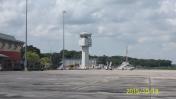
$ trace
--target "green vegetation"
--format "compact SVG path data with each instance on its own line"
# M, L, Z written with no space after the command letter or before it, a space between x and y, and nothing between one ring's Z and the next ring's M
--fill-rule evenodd
M42 57L40 60L40 64L42 65L44 69L50 69L51 61L49 58L50 57Z
M157 68L167 68L172 66L172 61L168 60L162 60L146 59L139 59L128 57L128 59L129 63L136 67L137 68L141 68L145 69L144 68L148 69ZM120 65L125 59L125 57L121 56L113 56L109 57L104 55L105 56L99 56L97 59L97 63L102 64L104 64L105 66L106 62L107 61L111 61L113 66L116 67Z
M40 62L40 58L38 54L36 52L32 52L30 51L28 52L27 53L28 67L29 70L36 70L41 69L41 67L39 63Z
M39 48L38 50L38 48L31 45L27 46L27 51L30 52L34 52L40 56L41 58L41 53ZM24 47L21 49L22 57L23 57L25 52L25 48Z
M61 65L62 55L63 50L58 53L40 53L40 50L37 48L32 46L28 46L28 51L27 55L28 59L28 68L32 70L36 70L51 69L56 69ZM129 62L137 68L142 69L175 69L176 67L174 64L172 67L172 62L169 60L163 60L145 59L139 59L128 57ZM101 56L97 56L93 55L95 56L90 56L90 58L93 58L97 60L97 64L104 64L104 65L108 64L106 63L111 61L113 66L116 67L118 66L124 61L125 57L121 56L107 56L105 55ZM81 52L79 51L72 51L64 50L65 58L70 59L80 59L81 57ZM24 47L22 50L22 54L24 57Z
M44 69L43 64L41 63L43 63L43 59L41 53L40 54L40 49L36 48L38 47L34 47L31 45L29 46L27 46L27 60L28 64L27 62L28 65L27 66L28 70L43 70ZM24 56L25 50L24 46L21 50L22 55L21 53L23 59L24 61L25 54ZM42 62L41 61L42 59Z
M64 56L69 59L73 58L76 59L80 59L81 57L81 51L75 51L71 50L73 51L64 50ZM62 50L60 53L61 57L63 53L63 52Z

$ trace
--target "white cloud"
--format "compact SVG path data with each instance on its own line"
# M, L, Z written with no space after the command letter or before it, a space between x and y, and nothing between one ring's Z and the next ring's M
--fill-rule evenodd
M44 52L49 51L48 46L45 45L49 43L51 49L52 47L52 51L58 51L62 49L62 11L66 10L65 18L66 48L71 49L79 50L78 39L79 33L85 31L93 33L93 46L91 49L91 53L94 54L120 55L124 55L124 50L127 45L131 46L130 47L131 56L135 57L154 58L162 58L171 59L176 58L175 48L176 28L175 29L176 22L175 15L176 9L176 0L75 0L29 0L28 26L29 32L29 44L33 44L38 47ZM25 26L25 0L1 0L0 7L0 32L15 35L19 39L24 40ZM168 50L168 54L161 54L166 52ZM151 54L146 56L146 52Z

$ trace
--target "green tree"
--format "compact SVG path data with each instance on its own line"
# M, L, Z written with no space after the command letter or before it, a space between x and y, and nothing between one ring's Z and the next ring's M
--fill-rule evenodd
M38 54L34 52L29 51L28 53L27 51L27 55L28 67L29 70L36 70L41 69L40 63L38 62L40 62L40 58Z
M33 63L38 62L39 62L40 57L39 56L37 53L29 51L28 53L27 51L27 60L30 62L35 62Z
M48 57L44 57L40 59L40 64L42 65L43 69L49 69L51 64L51 61Z
M97 62L98 64L102 64L106 65L106 62L109 61L109 57L105 55L98 57L98 61Z
M57 66L58 68L61 64L61 59L62 61L61 57L62 58L61 54L57 53L53 53L51 56L51 62L52 64L51 69L57 69Z
M34 52L40 56L41 58L41 53L39 48L32 46L34 45L31 45L27 46L27 52ZM22 56L24 56L25 52L25 48L24 46L21 50Z
M77 51L71 50L72 51L64 50L64 54L65 58L69 58L68 59L72 58L77 59L81 58L81 51ZM63 50L61 50L60 53L61 57L63 53Z

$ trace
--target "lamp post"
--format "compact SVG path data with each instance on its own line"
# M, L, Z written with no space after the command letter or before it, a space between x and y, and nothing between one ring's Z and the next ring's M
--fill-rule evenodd
M28 12L28 0L26 0L26 27L25 40L25 57L24 66L24 70L27 71L27 33L28 31L27 28L28 30L27 25L27 21L28 23L27 18L28 20L28 14L27 16Z
M62 17L63 21L62 19L63 23L63 46L62 59L63 65L63 69L65 69L65 57L64 53L65 47L65 21L64 16L66 12L65 10L62 11L62 15L63 19Z

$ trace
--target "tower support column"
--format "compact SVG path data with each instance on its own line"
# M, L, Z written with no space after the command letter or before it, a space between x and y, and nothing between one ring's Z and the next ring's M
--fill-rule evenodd
M82 63L80 68L82 69L86 69L87 66L89 66L89 48L87 47L82 47L82 62L80 63Z

